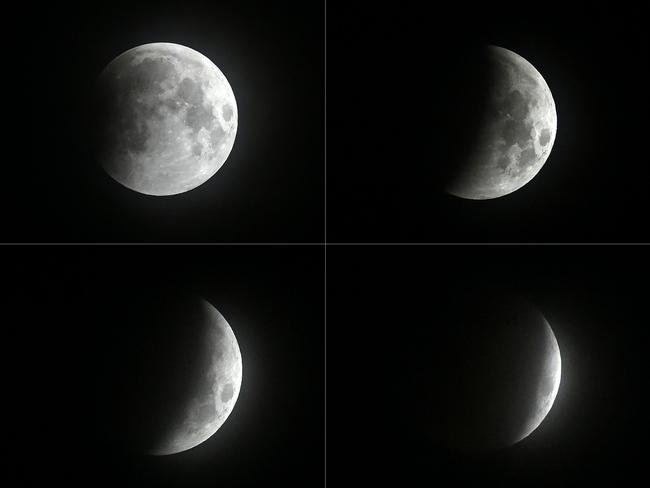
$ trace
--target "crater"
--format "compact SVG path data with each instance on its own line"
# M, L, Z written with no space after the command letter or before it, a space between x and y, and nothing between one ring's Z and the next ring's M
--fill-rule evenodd
M541 133L539 137L539 142L541 146L545 146L550 142L551 134L550 129L546 128L541 131Z
M163 58L157 58L153 59L145 59L127 71L126 86L126 92L134 93L159 94L164 91L160 84L160 82L173 76L175 70L172 64Z
M191 128L193 131L198 133L201 128L210 129L214 118L211 111L203 105L196 105L190 107L187 112L185 121L187 126Z
M503 104L506 112L509 113L512 118L519 121L524 120L529 113L528 102L522 93L518 90L513 90L506 96Z
M203 104L204 100L204 95L203 90L200 84L188 78L184 78L180 84L177 93L178 98L187 103L189 107L186 114L185 121L186 125L192 129L197 134L201 128L209 129L214 118L210 107L207 107Z
M171 112L175 113L178 112L181 108L181 104L179 100L175 98L169 98L164 100L163 99L162 105L168 108Z
M221 142L224 139L226 134L220 124L216 124L210 134L210 141L213 149L218 149Z
M521 121L510 120L506 121L502 132L502 136L505 141L507 146L510 146L516 143L522 148L527 146L531 137L530 135L532 127L532 125Z
M144 153L147 149L147 142L150 136L150 132L146 124L141 122L135 115L123 119L118 134L118 140L121 139L125 148L134 153Z
M230 105L226 104L222 106L222 115L225 121L230 121L233 115L233 109Z
M203 423L212 421L216 412L215 403L213 398L211 397L205 404L201 405L198 411L198 420Z
M221 393L220 397L222 402L227 402L232 398L234 394L234 390L233 385L229 383L224 386Z
M544 397L549 396L553 391L555 384L555 378L552 376L543 376L539 384L539 393Z
M218 362L222 360L224 356L224 353L223 348L220 343L219 346L213 353L212 356L212 361L214 362Z
M504 171L506 170L510 162L508 157L506 156L501 156L497 161L497 167Z
M178 88L177 94L181 99L189 104L195 105L202 103L204 98L203 91L199 83L196 82L189 78L184 78L181 82Z
M521 152L519 157L518 166L522 168L526 167L533 163L536 159L536 154L534 148L527 148Z

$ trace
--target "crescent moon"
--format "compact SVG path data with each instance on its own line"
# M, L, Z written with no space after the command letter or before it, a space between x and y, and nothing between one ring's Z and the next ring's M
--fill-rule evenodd
M206 301L202 300L203 306L208 318L208 326L205 335L205 346L210 351L209 360L203 371L199 372L198 386L193 397L188 400L183 416L173 424L165 438L150 454L157 455L170 455L190 449L206 441L222 426L232 411L238 398L241 387L242 375L242 359L238 344L231 327L219 311Z
M533 65L521 56L507 49L489 45L487 52L491 70L488 107L484 115L483 128L469 158L457 172L447 188L448 192L461 198L479 200L498 198L516 191L528 183L538 174L550 155L557 134L557 117L555 103L548 85L542 76Z
M527 437L537 428L545 418L553 406L561 381L561 358L559 346L555 336L548 322L544 318L546 339L545 342L545 361L538 384L535 409L531 414L528 422L517 441L518 442Z
M561 382L561 359L559 346L552 329L543 315L534 305L519 297L497 289L479 289L477 297L468 286L460 298L450 300L449 309L440 314L448 325L440 332L443 348L436 362L437 373L441 376L440 393L432 407L436 436L448 447L464 451L499 449L514 445L531 434L543 421L553 406Z

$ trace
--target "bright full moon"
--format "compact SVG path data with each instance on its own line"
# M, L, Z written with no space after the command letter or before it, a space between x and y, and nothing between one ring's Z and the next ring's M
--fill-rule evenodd
M100 128L99 157L106 172L119 183L137 192L158 196L179 194L190 190L204 183L217 172L226 160L233 146L237 129L238 115L234 94L225 76L207 57L187 47L170 43L155 43L138 46L125 52L113 60L101 74L99 86L100 109L99 124Z

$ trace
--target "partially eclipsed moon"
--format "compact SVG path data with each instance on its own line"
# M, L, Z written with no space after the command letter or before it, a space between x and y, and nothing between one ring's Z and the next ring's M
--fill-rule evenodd
M534 410L530 415L529 421L526 426L517 442L529 436L541 423L550 411L558 392L561 379L561 358L558 344L550 325L546 322L545 333L546 339L544 345L544 365L541 371L537 389L537 395Z
M204 183L217 172L226 160L233 146L237 129L238 115L234 94L223 73L207 57L187 47L170 43L153 43L139 46L125 52L113 60L101 74L99 86L100 103L98 155L105 170L114 180L135 191L150 195L172 195L188 191Z
M239 347L231 327L220 313L206 301L202 301L205 315L208 321L203 328L205 334L203 343L209 359L205 362L203 371L198 371L198 378L187 378L196 385L193 396L187 399L186 407L179 418L172 422L164 439L150 454L157 455L168 455L191 449L209 438L223 425L235 406L240 390L242 378L242 361Z
M480 200L497 198L516 191L534 178L548 159L556 137L557 119L555 104L547 83L533 65L516 53L500 47L489 46L487 54L491 71L488 106L476 145L447 188L448 192L462 198Z
M496 289L492 290L481 288L477 291L468 288L450 299L441 312L441 323L446 325L437 332L441 351L434 360L438 382L437 400L431 406L436 435L446 446L462 450L479 450L503 448L520 442L538 428L551 409L559 389L561 374L561 361L558 343L547 321L535 307L515 295Z

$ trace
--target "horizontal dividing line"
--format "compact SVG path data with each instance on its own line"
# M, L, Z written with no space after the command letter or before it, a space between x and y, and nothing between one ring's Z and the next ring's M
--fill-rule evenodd
M199 242L131 242L49 242L45 243L31 242L25 242L23 243L0 243L0 246L93 246L273 246L277 247L282 246L317 246L324 247L325 243L315 243L311 242L305 243L298 243L294 242L290 243L273 242L265 243L235 242L237 243Z
M371 243L373 242L357 243L327 242L325 246L393 246L397 247L402 246L648 246L650 243L632 243L610 242L597 243L589 242L504 242L478 242L474 243L470 242L443 242L437 243L433 242L419 243Z
M617 242L604 242L600 243L590 242L552 242L548 243L536 242L475 242L424 242L420 243L404 242L298 242L267 242L263 243L245 242L228 243L210 242L125 242L25 242L8 243L4 242L0 246L8 247L31 246L148 246L249 246L271 247L292 246L328 247L330 246L339 247L349 246L354 247L370 246L379 247L401 247L414 246L427 247L476 246L569 246L650 246L650 243L642 242L637 243Z

